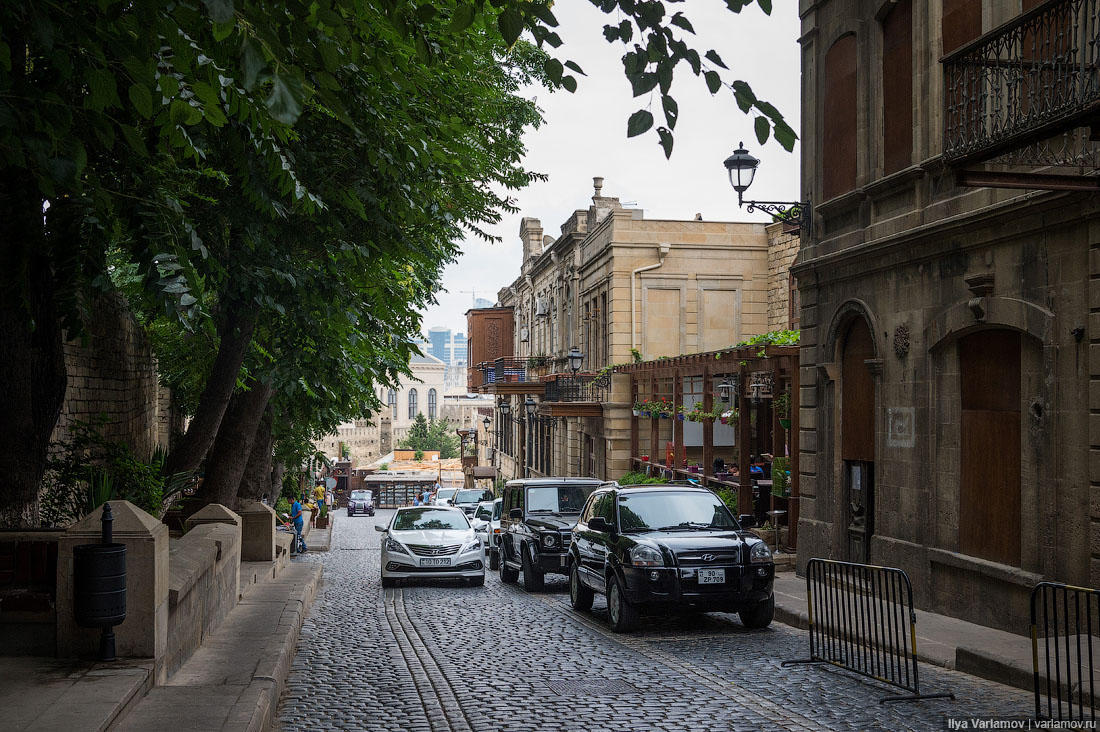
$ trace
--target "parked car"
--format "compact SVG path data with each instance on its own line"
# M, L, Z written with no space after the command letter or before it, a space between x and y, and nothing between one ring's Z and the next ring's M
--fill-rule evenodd
M500 559L500 576L503 583L515 583L522 570L525 590L541 591L546 573L567 575L567 556L572 530L589 495L604 482L597 478L545 478L512 480L506 484L502 504Z
M481 542L463 511L451 507L422 506L418 507L404 507L397 510L387 525L376 525L376 530L384 534L381 549L381 579L383 588L395 586L398 579L425 577L463 579L476 587L484 584L485 572Z
M473 516L477 508L480 503L493 500L494 496L492 491L483 489L460 489L451 500L451 505L461 509L469 516Z
M432 504L439 506L446 506L451 505L449 502L459 490L456 488L441 488L436 491Z
M642 610L686 608L739 613L743 625L752 628L766 627L774 616L774 563L767 544L743 528L722 501L709 490L688 485L612 486L602 488L591 495L573 531L568 560L570 603L576 611L590 610L595 592L607 595L609 624L618 633L635 628Z
M375 510L372 491L368 490L352 490L349 496L347 507L347 514L349 517L358 514L364 514L370 516L375 516Z
M476 531L481 534L488 562L488 569L496 571L499 567L499 550L501 531L502 499L498 498L490 502L483 502L478 506L472 521Z

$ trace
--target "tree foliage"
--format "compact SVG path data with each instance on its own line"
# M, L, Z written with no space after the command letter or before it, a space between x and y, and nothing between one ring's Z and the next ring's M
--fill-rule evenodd
M458 457L459 440L451 422L445 418L439 419L427 420L422 413L418 413L406 436L398 444L398 448L421 451L439 451L441 459L448 459Z

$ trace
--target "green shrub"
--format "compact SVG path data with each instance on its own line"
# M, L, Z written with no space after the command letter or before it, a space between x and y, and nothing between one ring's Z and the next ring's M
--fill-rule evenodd
M290 514L291 504L285 496L281 496L276 503L274 509L279 514Z
M664 484L668 482L667 479L659 477L648 477L642 472L630 472L622 476L617 482L621 485L635 485L658 484Z
M738 494L734 489L727 487L722 487L714 492L722 500L735 516L738 515L738 511L737 507L738 503Z

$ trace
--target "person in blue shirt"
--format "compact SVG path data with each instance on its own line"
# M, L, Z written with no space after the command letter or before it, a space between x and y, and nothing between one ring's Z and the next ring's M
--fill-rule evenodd
M302 504L306 498L303 493L292 505L291 510L291 518L293 522L296 534L296 546L301 546L304 552L307 550L302 535L304 524L303 509Z

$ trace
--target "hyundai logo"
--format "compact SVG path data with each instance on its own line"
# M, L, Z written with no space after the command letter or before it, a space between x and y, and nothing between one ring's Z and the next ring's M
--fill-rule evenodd
M711 554L705 554L701 556L702 561L706 562L710 562L716 559L715 555Z

